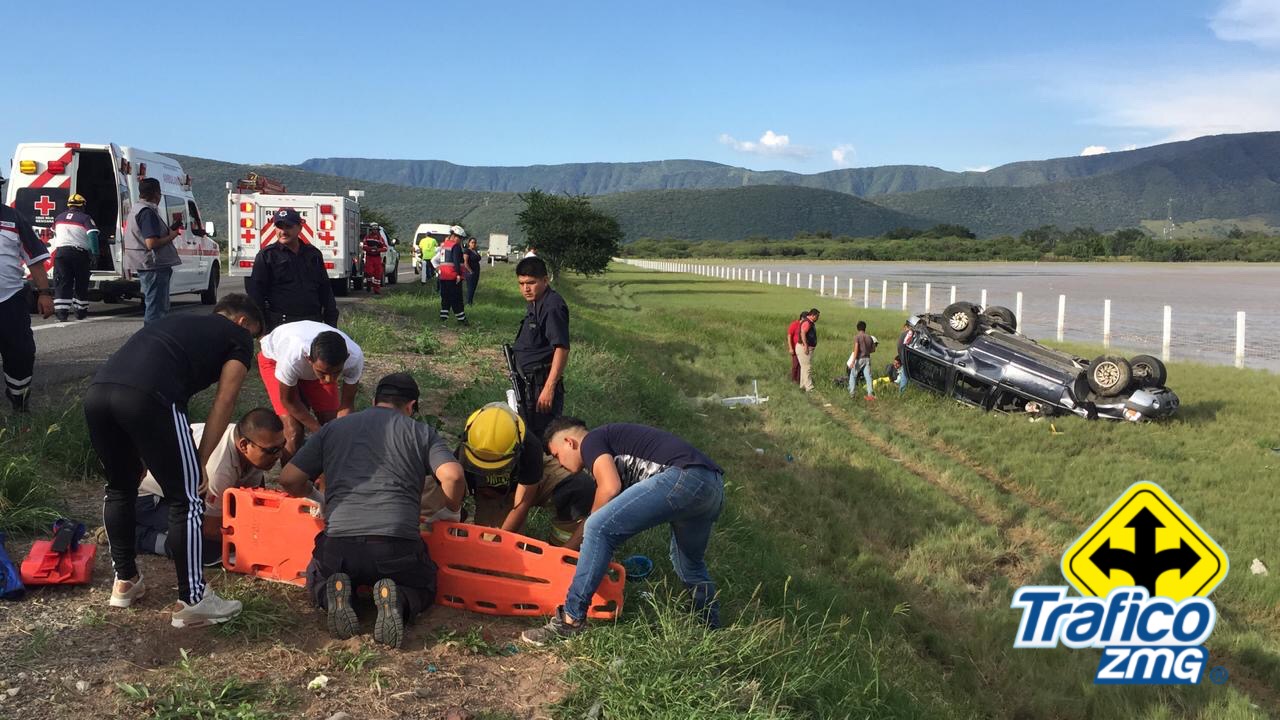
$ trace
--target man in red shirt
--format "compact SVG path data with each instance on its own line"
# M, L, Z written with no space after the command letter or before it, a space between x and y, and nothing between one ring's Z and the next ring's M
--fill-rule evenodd
M796 352L796 346L799 342L799 329L808 312L803 310L795 321L794 319L788 327L787 334L787 345L791 360L791 381L796 384L800 384L800 364Z

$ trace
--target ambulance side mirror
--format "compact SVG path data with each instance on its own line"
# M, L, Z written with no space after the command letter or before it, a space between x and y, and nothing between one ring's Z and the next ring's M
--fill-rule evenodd
M216 237L216 230L213 221L206 221L204 225L205 232L208 237L212 238Z

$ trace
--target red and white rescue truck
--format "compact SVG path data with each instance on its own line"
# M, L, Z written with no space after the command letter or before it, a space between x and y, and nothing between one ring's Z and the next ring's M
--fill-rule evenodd
M326 269L336 295L346 296L353 287L360 288L364 283L361 247L359 196L360 191L352 191L351 197L322 194L290 194L280 182L251 173L247 178L234 184L228 182L228 258L230 276L249 278L258 252L278 240L278 232L273 225L273 215L276 210L287 207L296 210L302 218L301 242L313 245L321 251Z
M138 198L138 181L149 176L160 181L163 197L159 205L160 219L168 226L179 220L183 229L173 243L183 263L173 268L171 296L198 292L203 303L215 304L220 275L219 252L211 222L202 222L191 187L191 179L175 159L138 149L114 144L60 143L21 143L16 148L5 188L4 202L32 219L36 235L47 244L52 238L52 225L72 194L80 194L87 200L84 209L93 219L100 232L99 249L92 266L89 298L110 303L142 295L136 275L123 269L122 240L130 210ZM46 269L51 269L53 261L46 261Z

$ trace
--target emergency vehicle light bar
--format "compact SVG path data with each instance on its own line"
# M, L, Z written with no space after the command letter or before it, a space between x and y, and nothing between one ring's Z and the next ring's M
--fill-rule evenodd
M320 213L325 214L333 214L333 205L320 205Z
M254 208L253 203L247 202L242 202L240 205L240 211L245 213L252 212Z
M253 219L246 217L241 219L240 226L244 228L253 228Z
M47 169L49 173L57 175L65 174L66 168L66 164L61 161L49 161L47 165Z

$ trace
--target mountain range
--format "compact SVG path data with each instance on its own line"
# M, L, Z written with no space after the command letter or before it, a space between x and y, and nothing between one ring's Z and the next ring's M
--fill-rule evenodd
M461 222L475 233L507 232L520 239L514 220L522 205L517 194L535 187L546 191L591 195L594 205L618 217L628 237L737 240L749 237L789 237L804 231L860 236L877 235L895 227L924 227L941 222L965 225L981 236L1012 234L1050 223L1065 228L1088 226L1107 231L1165 217L1171 206L1174 221L1248 218L1280 225L1280 131L1211 136L1114 153L1011 163L983 172L953 172L930 166L906 165L843 169L813 174L749 169L696 160L491 167L468 167L442 161L316 158L297 165L242 165L177 155L196 182L195 191L204 208L224 206L223 183L255 170L284 181L291 191L344 193L349 189L365 189L367 202L399 223L405 234L421 221Z

